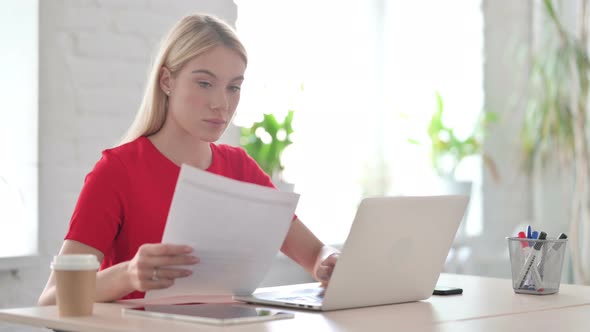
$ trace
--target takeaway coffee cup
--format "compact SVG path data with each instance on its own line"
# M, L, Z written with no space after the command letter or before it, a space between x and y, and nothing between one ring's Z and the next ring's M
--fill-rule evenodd
M51 267L54 272L56 279L56 298L60 316L85 316L92 315L92 312L95 295L96 275L99 265L96 256L87 254L81 255L59 255L54 257Z

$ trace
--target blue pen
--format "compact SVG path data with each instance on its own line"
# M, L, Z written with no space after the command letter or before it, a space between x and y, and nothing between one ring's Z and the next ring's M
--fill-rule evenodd
M533 239L532 231L532 227L529 225L528 225L526 230L526 234L528 239ZM528 242L530 247L531 247L535 244L532 242Z
M531 235L531 239L536 239L534 240L538 239L539 235L539 232L537 231L532 231ZM528 243L530 244L528 245L532 246L536 243L532 241Z
M527 238L531 239L532 237L532 229L530 225L527 226L526 234Z
M527 239L531 239L532 237L532 228L529 224L526 228L525 233L526 231L526 237ZM527 241L528 247L526 248L531 248L534 244L535 243L531 242ZM530 254L530 251L526 251L527 255Z

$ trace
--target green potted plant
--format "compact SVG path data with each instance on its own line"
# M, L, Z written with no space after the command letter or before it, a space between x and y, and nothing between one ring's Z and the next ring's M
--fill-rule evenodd
M445 181L455 181L455 173L457 168L464 159L470 156L481 155L483 161L486 166L491 172L492 176L497 180L498 174L494 161L486 154L482 152L482 143L485 127L490 123L496 121L497 115L491 112L483 112L482 116L478 122L475 129L472 134L464 138L457 136L454 129L448 126L444 123L444 104L441 96L437 91L436 96L436 108L429 122L427 131L429 139L429 147L432 166L438 176ZM421 144L416 140L411 139L410 142L416 144Z
M282 179L282 173L284 166L281 159L282 154L286 147L292 144L291 135L293 133L292 122L294 114L294 110L289 110L283 121L278 121L274 114L264 114L263 119L246 128L241 128L241 134L240 141L241 145L246 151L273 180L277 187L281 187L284 183Z
M546 171L548 166L557 167L562 180L573 181L571 192L572 199L569 220L569 242L575 281L590 284L590 265L587 259L582 258L582 253L590 252L590 173L590 130L588 122L588 103L590 84L590 56L588 50L588 0L561 3L577 7L571 12L582 13L575 29L567 30L552 0L544 0L541 4L545 19L542 32L544 37L533 51L530 84L530 91L521 134L525 169L529 175Z

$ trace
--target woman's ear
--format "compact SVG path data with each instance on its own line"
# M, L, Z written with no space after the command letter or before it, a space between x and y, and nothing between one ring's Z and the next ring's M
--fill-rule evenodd
M170 70L164 66L160 69L159 81L159 85L162 90L166 95L170 95L172 88L173 79Z

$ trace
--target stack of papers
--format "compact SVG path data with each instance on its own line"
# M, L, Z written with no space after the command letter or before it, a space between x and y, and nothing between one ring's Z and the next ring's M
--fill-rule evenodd
M162 243L185 244L194 248L193 254L200 258L200 263L186 268L192 269L193 273L190 277L176 279L175 284L167 289L149 291L146 295L147 300L182 298L187 302L203 299L227 299L234 295L247 295L253 292L266 275L289 230L299 198L298 194L279 191L275 189L238 181L220 176L185 165L182 165L169 213L163 237ZM161 303L166 301L151 301Z

